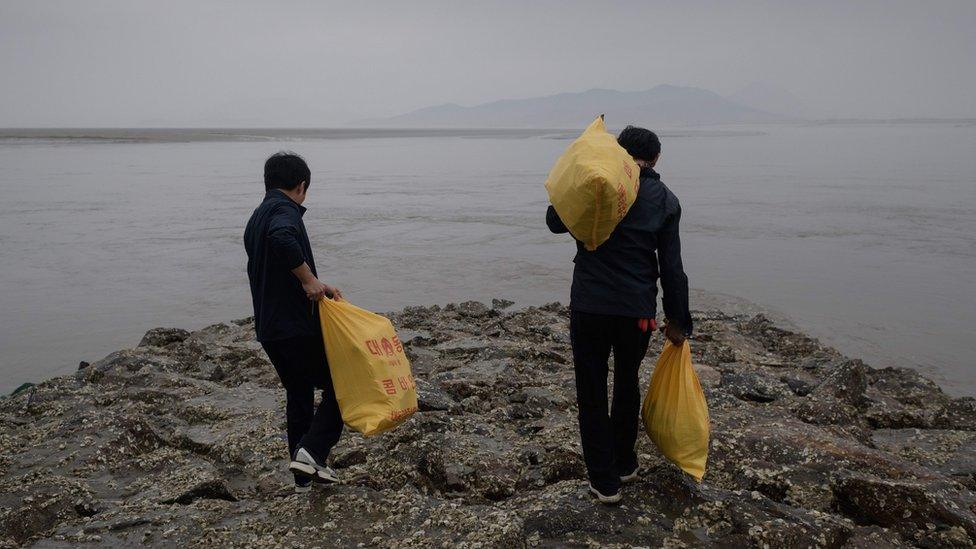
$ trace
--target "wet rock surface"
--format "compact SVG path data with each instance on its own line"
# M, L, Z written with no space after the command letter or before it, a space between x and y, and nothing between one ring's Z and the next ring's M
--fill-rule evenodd
M296 496L285 468L284 395L247 319L190 332L176 329L151 329L136 348L117 351L70 376L53 379L0 401L0 546L301 546L500 547L549 546L970 547L976 538L976 400L951 398L910 368L877 369L847 358L803 335L777 327L764 317L737 317L717 311L698 312L692 354L711 408L712 438L708 470L698 485L661 457L645 435L639 436L640 478L625 486L620 506L602 507L588 495L577 429L574 380L568 336L568 310L558 304L512 311L504 299L488 305L473 302L437 307L411 307L392 314L417 376L420 412L399 428L369 440L347 430L330 458L343 483ZM640 374L646 389L662 340L656 334Z

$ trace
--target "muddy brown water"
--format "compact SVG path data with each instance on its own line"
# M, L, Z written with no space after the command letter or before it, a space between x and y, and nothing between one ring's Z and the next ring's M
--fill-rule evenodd
M574 249L566 237L548 234L542 217L547 202L542 182L574 131L462 131L308 130L68 132L0 132L0 309L0 391L74 370L80 360L95 360L116 349L134 345L148 328L164 325L194 328L251 314L241 237L245 220L263 194L260 178L263 159L279 149L293 149L307 158L314 173L306 218L321 274L355 303L381 312L409 305L505 297L526 305L567 299ZM976 169L976 126L969 123L921 124L815 124L660 130L664 149L659 172L681 200L684 258L698 307L737 304L774 312L851 356L861 357L874 366L915 366L955 394L976 394L976 338L972 338L976 317Z

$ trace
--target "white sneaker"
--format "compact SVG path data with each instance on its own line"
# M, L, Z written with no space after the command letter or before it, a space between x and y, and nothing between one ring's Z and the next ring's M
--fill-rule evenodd
M590 483L589 488L590 492L597 497L598 501L603 504L613 504L619 502L621 499L621 495L619 491L611 495L606 495L602 493L598 490Z
M302 494L310 492L312 488L312 480L310 477L306 477L306 480L300 481L296 479L294 486L294 492L297 494Z
M313 456L303 448L296 449L294 458L289 465L289 469L294 473L311 477L312 480L319 483L337 483L339 480L334 470L326 465L318 463Z
M639 467L635 467L632 473L626 475L620 476L621 483L629 483L635 481L639 476Z

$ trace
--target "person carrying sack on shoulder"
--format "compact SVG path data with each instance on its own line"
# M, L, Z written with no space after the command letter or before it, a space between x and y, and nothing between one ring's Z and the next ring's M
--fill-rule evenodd
M302 219L306 209L303 205L310 183L310 171L305 161L294 153L280 152L267 159L264 170L265 197L250 217L245 230L244 243L248 259L247 268L254 310L256 335L273 365L286 392L287 438L291 462L289 468L294 476L296 493L309 491L312 482L329 483L338 481L335 472L326 465L326 458L340 437L343 425L326 357L316 303L323 298L342 299L339 290L321 282L318 278L308 236ZM314 405L314 388L322 389L322 399L317 409Z
M654 168L660 156L661 145L657 135L646 129L629 126L618 136L618 142L634 159L640 168L640 183L637 199L606 241L593 251L587 251L578 240L571 292L570 334L574 359L581 442L591 490L602 504L619 502L621 485L638 477L638 465L635 447L639 427L640 395L638 372L656 322L657 280L661 280L666 325L661 330L674 345L682 345L693 329L689 308L688 281L683 269L680 250L679 225L681 210L677 197L663 184ZM551 204L546 215L547 226L554 233L569 232ZM607 394L608 360L612 349L614 357L613 407L609 409Z

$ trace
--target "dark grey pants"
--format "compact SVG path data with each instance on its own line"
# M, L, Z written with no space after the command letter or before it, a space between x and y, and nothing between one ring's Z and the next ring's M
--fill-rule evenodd
M280 380L286 391L286 413L289 456L293 457L297 447L303 447L323 464L340 437L344 425L337 403L321 336L291 338L261 343L276 370ZM322 400L316 410L314 404L314 392L316 388L322 389Z
M573 311L571 315L570 331L574 360L581 441L589 479L595 488L604 493L615 493L620 487L620 475L630 473L637 465L635 446L639 428L640 390L638 375L639 367L646 353L651 333L640 331L636 318L609 315L602 315ZM612 410L608 403L608 360L612 349L614 357L614 378Z

